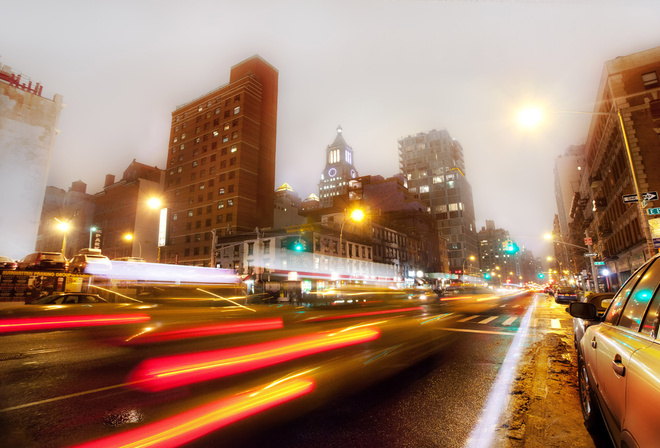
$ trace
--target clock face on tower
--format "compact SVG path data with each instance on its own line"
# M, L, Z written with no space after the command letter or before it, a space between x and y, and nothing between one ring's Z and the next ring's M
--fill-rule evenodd
M328 170L328 174L331 178L336 176L337 172L337 169L333 167Z
M353 168L350 172L351 177L354 178L356 177L356 172Z

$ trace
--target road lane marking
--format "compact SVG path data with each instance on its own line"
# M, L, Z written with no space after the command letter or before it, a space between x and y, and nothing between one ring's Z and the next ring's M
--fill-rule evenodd
M436 330L444 331L463 332L469 333L486 334L499 335L510 336L514 336L518 333L510 331L506 332L502 331L475 330L470 329L452 328L442 327Z
M560 319L551 319L551 328L556 329L561 329Z
M518 364L527 342L529 328L537 303L536 297L527 310L517 332L511 334L515 336L505 357L495 380L490 389L486 404L482 409L476 425L472 430L465 445L466 448L488 448L493 444L496 428L503 412L507 407L510 390L517 370Z
M509 326L517 319L517 315L506 320L501 324L504 326Z
M481 316L479 315L474 315L457 321L460 322L466 322L470 320Z
M444 313L432 318L426 320L420 323L423 325L440 319L442 319L450 316L454 313Z
M498 318L500 316L492 316L490 317L478 322L480 324L486 324Z
M28 403L21 405L14 406L9 408L0 409L0 413L21 409L38 405L54 402L71 398L104 391L119 388L126 387L132 383L123 383L125 384L120 384L101 388L67 395L56 397L49 399Z

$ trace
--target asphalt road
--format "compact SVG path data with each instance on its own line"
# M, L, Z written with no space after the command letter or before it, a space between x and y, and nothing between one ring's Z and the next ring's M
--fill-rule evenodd
M493 432L491 426L476 432L480 422L501 421L505 407L492 398L508 398L508 383L502 381L513 367L510 360L525 346L521 336L549 331L555 324L550 317L535 318L529 312L533 294L514 297L443 301L440 305L424 306L424 311L398 311L396 315L356 317L351 314L341 316L354 327L379 325L382 331L378 341L311 356L270 367L196 385L151 392L138 389L127 380L143 360L173 353L208 350L218 345L213 340L177 341L160 344L117 345L118 333L80 331L54 331L4 336L0 367L3 380L0 384L0 428L10 446L61 447L98 439L117 432L130 431L215 400L222 391L222 397L239 396L266 383L274 385L303 373L315 380L314 392L234 423L193 442L190 446L295 447L446 447L485 446L479 437ZM334 320L306 321L305 312L282 313L288 332L278 333L283 338L336 330L348 324ZM159 317L161 322L194 321L198 325L215 317L187 309ZM254 336L234 336L232 345L255 343ZM568 316L556 325L571 325ZM132 339L141 337L140 332L131 334Z

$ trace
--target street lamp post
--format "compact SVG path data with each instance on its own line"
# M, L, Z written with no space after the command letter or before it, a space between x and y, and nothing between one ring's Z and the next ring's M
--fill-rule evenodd
M653 255L657 251L654 246L645 209L646 204L643 198L639 186L634 162L630 148L628 135L624 121L620 109L616 103L617 98L612 98L612 107L616 110L608 112L594 112L574 111L560 110L555 112L561 113L578 114L587 115L616 116L622 134L622 138L633 183L634 190L637 197L638 210L640 222L643 223L642 228L647 244L649 255ZM521 124L526 127L532 127L537 125L542 119L542 114L539 109L529 108L520 112L518 117ZM643 92L632 96L647 95L647 92ZM595 280L595 289L598 293L597 279Z
M129 233L124 235L124 239L129 242L133 242L131 241L135 238L134 237L133 235ZM139 257L142 258L142 249L141 244L139 240L136 240L137 244L138 242L139 250ZM131 257L133 253L132 248L131 247Z
M348 220L348 218L355 222L362 222L365 218L365 212L360 209L354 209L349 213L348 217L344 217L341 228L340 227L339 246L338 250L340 259L343 259L342 242L344 226Z
M89 242L89 246L88 246L91 250L92 246L92 242L93 232L94 232L98 229L95 227L90 227L90 233Z
M66 235L68 231L70 228L70 223L67 221L62 221L56 218L57 223L57 229L61 231L63 235L62 242L62 247L61 251L62 255L66 257L65 253L66 247Z
M463 282L465 283L466 278L465 269L466 262L469 260L471 261L475 260L475 256L474 255L470 255L469 258L465 258L463 262L462 271L461 271L463 275Z
M545 237L546 239L551 240L555 243L576 248L582 250L586 252L590 252L591 246L587 248L578 245L567 243L560 239L555 239L555 234L546 234ZM594 262L593 257L589 257L591 266L592 273L592 277L594 282L594 292L597 293L599 292L598 279L597 271Z

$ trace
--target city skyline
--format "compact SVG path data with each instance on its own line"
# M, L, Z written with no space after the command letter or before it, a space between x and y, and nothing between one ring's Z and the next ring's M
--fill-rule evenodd
M275 186L288 182L303 198L317 192L318 174L323 168L325 148L334 140L336 126L342 125L347 144L355 151L355 166L360 174L391 176L398 173L397 139L434 129L445 129L464 146L467 178L473 186L477 231L491 219L539 257L553 250L541 237L550 230L556 209L552 180L553 161L570 146L585 142L590 116L555 116L545 129L532 135L517 129L512 122L513 112L527 100L543 100L556 110L592 111L604 62L658 45L652 24L660 12L660 5L651 1L582 2L396 2L379 4L376 11L368 1L348 4L291 2L234 4L198 2L184 14L173 4L117 2L111 5L90 5L78 2L13 4L5 7L8 23L0 32L6 43L0 61L43 85L46 99L61 93L67 106L62 112L47 184L66 189L76 180L87 182L90 194L101 190L105 174L119 174L131 159L165 169L171 112L175 107L228 82L227 69L256 53L280 70L280 88ZM32 33L21 28L21 18L30 17ZM602 23L617 23L616 27L603 27Z

